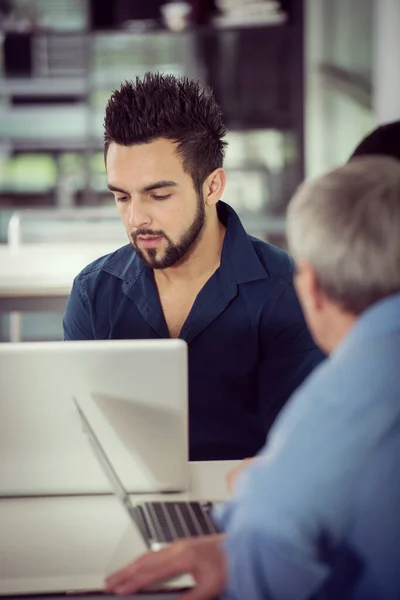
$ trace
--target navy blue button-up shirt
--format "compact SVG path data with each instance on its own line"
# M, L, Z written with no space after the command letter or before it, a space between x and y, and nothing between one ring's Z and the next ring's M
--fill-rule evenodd
M308 331L293 286L293 262L286 252L247 234L234 210L222 201L218 206L219 219L227 226L220 266L200 291L180 332L180 337L189 344L189 444L191 460L237 459L254 455L264 444L267 433L277 414L291 394L323 357L314 344ZM64 340L109 339L144 339L169 337L152 270L144 265L131 247L127 245L87 266L75 279L64 318Z

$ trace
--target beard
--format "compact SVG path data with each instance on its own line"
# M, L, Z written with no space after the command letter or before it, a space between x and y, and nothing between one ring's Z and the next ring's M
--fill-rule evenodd
M195 248L205 223L205 209L203 197L199 195L198 200L196 214L191 224L181 236L178 242L174 242L162 231L157 231L141 229L132 234L131 239L131 243L138 256L147 267L154 269L166 269L177 265L187 259ZM166 248L160 251L156 248L141 249L137 242L137 238L144 235L158 237L163 237L166 242Z

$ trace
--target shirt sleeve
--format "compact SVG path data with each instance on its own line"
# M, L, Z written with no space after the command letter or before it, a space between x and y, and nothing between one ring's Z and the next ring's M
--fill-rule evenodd
M225 541L225 551L228 557L228 586L223 600L281 600L308 600L314 595L328 574L327 567L315 560L312 555L313 549L304 541L296 547L296 542L282 539L272 534L268 536L268 544L265 540L265 536L269 533L254 518L243 527L242 519L243 515L237 513ZM246 510L251 510L253 506L247 506Z
M260 326L260 335L261 353L259 369L258 392L260 416L267 434L276 417L291 395L325 357L313 341L306 324L293 284L289 281L271 315L266 309L262 314Z
M380 598L400 598L400 577L399 573L400 557L400 545L399 541L400 529L400 430L399 426L393 426L388 435L381 443L371 457L361 477L355 501L354 516L349 534L348 544L361 560L364 567L363 572L354 595L355 600L361 600L369 597Z
M310 468L309 453L305 451L309 436L299 424L304 418L308 407L290 406L274 428L267 444L254 463L241 474L237 481L234 498L213 515L226 534L225 547L228 565L228 586L224 600L304 600L310 598L320 587L329 574L328 566L320 559L318 552L318 542L321 524L316 516L315 504L328 501L321 487L324 478L318 464L314 470Z
M95 339L93 329L89 299L78 276L74 279L73 286L67 304L66 310L63 321L63 337L65 341L84 340L88 340Z

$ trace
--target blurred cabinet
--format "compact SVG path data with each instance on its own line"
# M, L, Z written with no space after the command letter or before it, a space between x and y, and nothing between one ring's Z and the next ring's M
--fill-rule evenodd
M106 103L112 91L123 81L152 70L197 78L212 86L224 112L229 130L226 160L228 183L224 198L236 208L250 233L284 246L284 214L286 205L294 189L304 179L303 0L287 0L281 3L289 12L285 23L260 26L215 28L207 25L177 34L162 30L136 34L125 30L88 30L83 18L71 11L67 21L75 26L68 31L47 28L28 35L9 37L3 55L3 75L0 79L0 242L6 240L7 226L13 211L27 208L105 206L114 203L107 189L103 157L103 122ZM60 315L24 315L22 326L25 339L58 339L61 335ZM85 5L85 0L39 0L54 11L67 11L72 6ZM0 336L8 333L7 322L0 322ZM19 55L10 51L23 45L26 49ZM63 17L57 20L62 26Z
M0 83L0 207L46 205L66 206L111 203L111 198L106 190L102 150L104 108L111 92L124 80L155 70L198 78L212 86L225 114L229 131L226 167L232 174L229 194L241 213L282 216L292 192L304 176L303 2L290 2L287 22L280 24L246 27L219 28L207 26L179 33L162 30L140 34L123 31L61 32L37 32L30 41L30 76L5 78ZM240 197L249 195L247 203Z

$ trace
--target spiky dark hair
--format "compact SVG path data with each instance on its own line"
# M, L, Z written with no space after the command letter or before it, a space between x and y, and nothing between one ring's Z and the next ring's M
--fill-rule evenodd
M147 73L141 80L138 76L135 81L125 81L118 90L114 91L107 104L104 123L104 152L106 157L108 148L111 142L126 146L148 143L163 138L175 142L178 154L182 157L184 170L192 176L195 188L199 191L206 178L215 169L223 166L226 142L221 139L227 134L221 108L217 103L211 89L204 87L197 81L182 77L157 73Z

